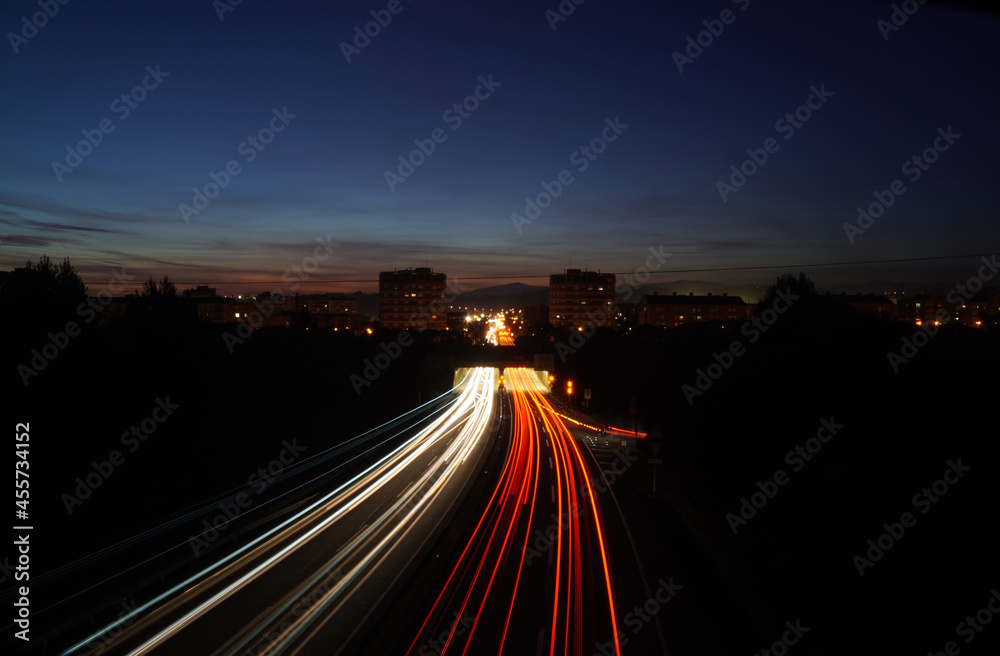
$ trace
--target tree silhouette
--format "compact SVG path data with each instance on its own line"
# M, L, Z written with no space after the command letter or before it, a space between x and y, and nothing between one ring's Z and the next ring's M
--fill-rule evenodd
M758 312L772 306L775 300L781 297L781 293L799 297L800 300L817 296L815 284L800 271L797 278L789 273L778 276L775 283L767 287L758 304Z
M35 334L44 335L47 331L62 329L67 321L77 318L77 308L85 301L87 288L67 257L60 265L54 265L47 255L42 255L34 265L30 260L23 267L7 273L0 282L0 304L6 311L18 313L18 319L13 327L24 338L32 339Z
M158 283L151 277L144 282L141 292L137 290L128 297L127 318L134 326L146 329L156 327L169 329L181 327L183 324L197 322L197 309L190 300L177 293L176 287L165 274Z
M142 297L148 299L154 300L168 298L177 298L176 286L170 281L168 276L164 275L161 280L159 287L152 277L144 282Z

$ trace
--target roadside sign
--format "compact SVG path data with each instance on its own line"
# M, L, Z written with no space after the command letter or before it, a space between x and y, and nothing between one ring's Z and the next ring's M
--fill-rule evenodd
M653 430L650 433L647 438L647 445L654 456L658 455L663 444L663 436L658 426L654 426Z
M651 458L647 460L648 465L649 464L663 464L663 459Z
M591 399L591 389L588 388L584 390L584 399Z

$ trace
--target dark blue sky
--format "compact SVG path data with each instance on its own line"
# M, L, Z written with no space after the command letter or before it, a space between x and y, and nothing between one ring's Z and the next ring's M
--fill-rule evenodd
M312 276L351 282L310 286L317 291L375 290L379 270L429 265L476 287L513 281L475 278L516 275L529 284L569 266L627 273L645 264L650 246L674 253L664 269L749 267L812 262L842 262L996 252L1000 237L994 198L1000 140L997 81L1000 26L997 16L925 4L885 40L877 22L890 19L892 5L880 2L584 2L553 30L544 12L558 11L559 1L478 3L401 1L402 10L347 63L341 45L389 2L269 2L245 0L220 20L211 0L158 3L69 1L27 40L13 38L40 9L36 1L4 2L0 174L0 267L9 268L45 253L58 261L67 256L97 289L114 266L140 277L168 275L184 283L213 283L223 292L264 291L315 251L318 238L340 244ZM978 269L975 258L926 263L817 268L807 272L825 288L845 287L873 279L958 284ZM851 244L843 227L898 178L907 190ZM520 233L511 218L565 169L574 180ZM770 137L778 149L724 202L717 185ZM680 73L673 56L727 8L734 19ZM385 175L438 128L444 140L392 191ZM181 210L232 159L240 169L214 199L185 223ZM960 137L912 182L902 164L928 148L948 125ZM661 275L654 281L691 278L737 283L772 281L778 269ZM576 149L591 143L615 117L628 126L581 172ZM822 86L831 95L793 132L776 124ZM262 150L245 143L284 108L293 116ZM79 162L67 153L105 120L107 131ZM461 122L446 110L478 91L485 97ZM120 98L146 79L145 98L127 110ZM480 76L500 84L490 91L478 86ZM156 82L145 69L168 73Z

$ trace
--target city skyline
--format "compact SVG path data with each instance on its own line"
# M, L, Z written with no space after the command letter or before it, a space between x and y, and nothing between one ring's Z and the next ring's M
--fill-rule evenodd
M532 294L549 288L548 282L552 276L575 270L618 276L617 293L633 297L665 288L700 294L732 290L747 297L749 303L777 278L769 272L788 273L805 269L821 293L844 293L881 294L890 297L908 294L943 294L957 286L950 282L866 280L842 285L833 284L821 273L823 269L845 266L840 263L794 263L786 266L683 270L663 269L641 265L629 272L603 270L598 267L568 267L531 276L501 275L469 278L426 266L392 267L395 272L411 272L428 268L435 273L444 275L456 296L485 292L505 295ZM166 276L178 293L210 288L225 297L252 296L274 292L284 295L378 295L381 270L371 279L360 274L335 281L311 274L308 268L297 264L273 279L264 278L236 283L219 280L178 280L170 272L141 278L122 268L108 270L110 277L106 280L82 277L89 293L95 293L112 281L127 294L138 293L150 278L158 283ZM991 263L996 261L996 254L968 254L928 259L939 260L975 260L970 271L986 266L989 273ZM733 270L753 272L758 277L742 282L734 282ZM36 265L37 259L11 268L19 268L25 264ZM722 274L721 279L713 280L712 273ZM887 260L876 262L890 265L896 262Z

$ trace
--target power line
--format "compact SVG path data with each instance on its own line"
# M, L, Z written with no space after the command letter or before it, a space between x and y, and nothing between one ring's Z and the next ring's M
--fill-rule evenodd
M662 275L684 273L696 273L784 269L799 269L838 266L849 266L942 260L992 256L996 252L956 255L853 261L775 265L678 269L650 271L650 275ZM377 283L380 279L301 279L297 276L296 280L291 281L277 280L200 281L195 282L185 281L171 281L175 286L194 285L243 285L258 284L262 285L275 284L340 284ZM525 274L521 275L503 275L462 277L455 277L456 280L473 280L477 281L515 279L548 279L551 274ZM628 272L614 272L615 276L636 274L635 270ZM83 281L87 284L101 284L90 281Z

